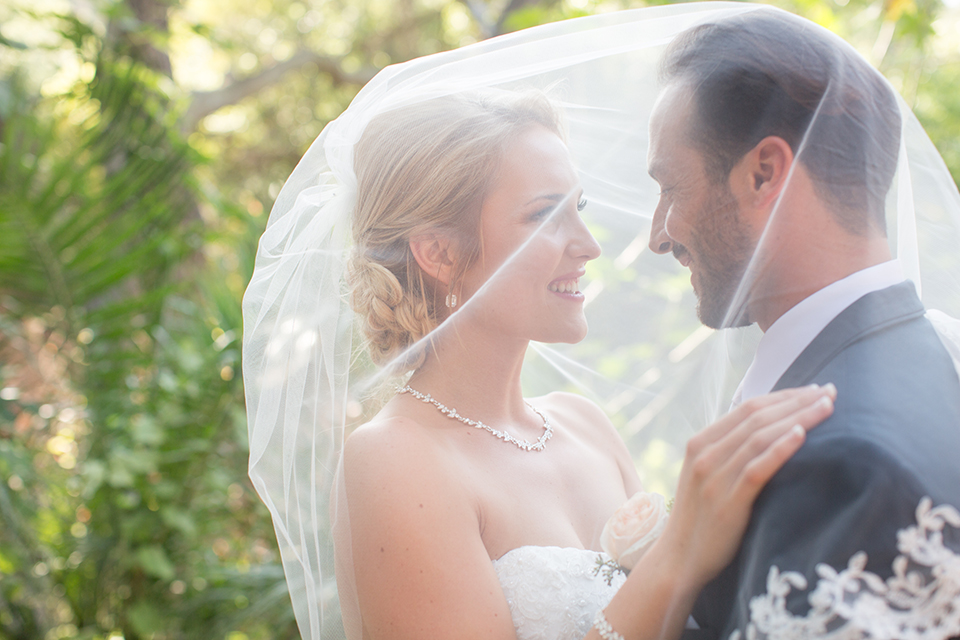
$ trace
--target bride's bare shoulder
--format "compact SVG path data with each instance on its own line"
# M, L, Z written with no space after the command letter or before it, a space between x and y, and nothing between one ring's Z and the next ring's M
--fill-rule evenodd
M563 417L570 422L573 428L587 428L594 429L601 427L606 430L615 430L608 416L597 404L585 397L577 394L565 392L554 392L531 400L532 405Z
M345 457L358 456L368 457L393 456L403 453L423 452L428 454L436 446L435 439L430 437L429 430L415 420L405 416L391 415L387 416L378 416L354 430L347 438L344 447Z
M363 477L374 482L383 481L398 483L442 482L449 471L448 454L431 433L430 429L408 417L392 415L385 417L378 417L356 429L347 439L344 445L344 468L349 485L351 478Z
M406 417L391 417L384 419L377 419L359 428L348 437L344 447L343 470L351 524L354 528L354 551L368 544L368 557L377 557L376 549L401 540L405 541L407 556L423 552L425 564L430 553L436 553L441 541L433 538L434 533L454 531L458 540L470 535L479 537L478 515L475 503L457 471L457 464L427 428ZM426 545L417 552L411 540L417 540Z

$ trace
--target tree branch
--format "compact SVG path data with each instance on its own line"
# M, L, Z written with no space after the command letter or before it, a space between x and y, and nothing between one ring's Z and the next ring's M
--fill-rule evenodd
M193 92L191 102L181 120L181 130L186 133L192 131L201 119L223 107L234 104L278 82L286 72L309 63L315 64L321 71L330 75L336 83L364 85L377 73L376 69L368 68L355 73L349 73L343 70L338 59L325 56L306 50L300 50L287 60L275 64L252 76L228 84L216 90Z

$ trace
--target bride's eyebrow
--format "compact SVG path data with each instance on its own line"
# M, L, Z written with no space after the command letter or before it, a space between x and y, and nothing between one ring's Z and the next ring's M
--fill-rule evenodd
M523 205L523 206L527 206L542 200L546 200L555 203L559 203L569 198L573 199L574 197L572 193L538 195ZM583 194L582 188L576 198L579 199Z

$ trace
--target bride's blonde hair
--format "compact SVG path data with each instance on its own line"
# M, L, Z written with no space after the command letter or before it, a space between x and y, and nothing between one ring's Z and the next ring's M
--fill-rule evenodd
M372 360L378 365L390 364L397 372L418 368L426 354L424 348L409 348L430 333L446 316L446 291L438 291L424 275L409 248L410 238L436 230L453 238L457 256L451 290L481 253L479 221L480 207L508 142L522 130L536 123L564 138L559 110L542 91L502 92L458 94L387 112L372 119L356 146L354 163L358 184L358 199L353 221L354 250L347 268L352 308L360 317Z

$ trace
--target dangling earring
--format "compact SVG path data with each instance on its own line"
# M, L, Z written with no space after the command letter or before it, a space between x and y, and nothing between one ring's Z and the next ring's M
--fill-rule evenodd
M456 307L457 303L457 298L456 294L450 293L446 295L445 303L447 307L452 309Z

